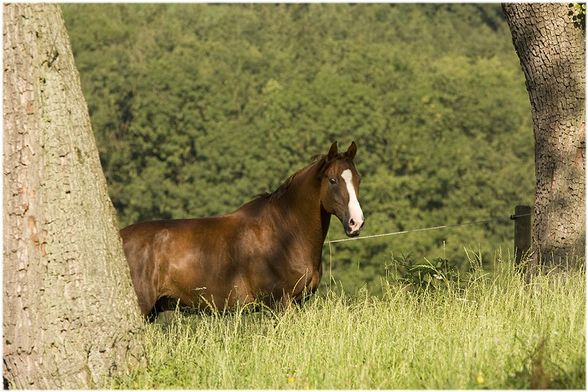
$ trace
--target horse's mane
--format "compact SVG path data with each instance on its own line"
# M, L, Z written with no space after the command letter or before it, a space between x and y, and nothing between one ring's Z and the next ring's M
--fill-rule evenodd
M294 177L301 172L305 168L303 168L290 176L272 192L265 192L258 195L254 200L263 199L269 200L273 200L278 198L284 194L289 188L291 184ZM309 163L311 165L325 159L326 155L317 155L312 157Z

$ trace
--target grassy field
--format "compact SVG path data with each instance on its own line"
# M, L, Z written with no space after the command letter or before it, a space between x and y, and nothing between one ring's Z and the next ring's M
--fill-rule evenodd
M171 322L149 325L147 336L148 367L113 381L113 388L270 389L415 389L538 388L585 389L585 272L581 271L543 275L526 284L511 262L496 260L492 273L477 268L460 282L439 277L442 284L426 289L418 289L399 281L384 282L384 296L373 297L363 290L350 297L334 289L315 297L300 308L293 307L279 312L264 311L253 313L245 310L227 315L177 315Z

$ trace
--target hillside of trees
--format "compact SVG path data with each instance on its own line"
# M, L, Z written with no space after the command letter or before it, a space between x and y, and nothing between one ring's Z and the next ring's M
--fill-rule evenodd
M330 276L350 291L365 284L375 287L379 278L395 271L402 260L419 263L441 257L460 269L467 267L465 247L488 263L498 249L512 252L512 222L507 219L516 204L534 203L533 137L529 104L523 77L499 4L248 5L162 4L68 4L62 6L109 189L122 227L138 221L165 218L198 217L230 212L262 192L272 190L317 154L326 153L333 140L345 147L354 139L359 147L356 163L362 177L360 199L366 219L365 235L496 218L502 221L332 245L332 266L329 247L325 246L323 283L328 285ZM329 239L345 238L339 221L333 219Z

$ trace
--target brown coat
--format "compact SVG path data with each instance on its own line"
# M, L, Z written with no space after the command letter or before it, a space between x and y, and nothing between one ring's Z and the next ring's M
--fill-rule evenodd
M211 308L220 310L232 308L236 305L260 302L268 306L300 300L317 289L322 273L321 252L329 226L331 213L338 216L351 237L360 232L350 228L347 207L349 196L344 182L331 183L347 169L353 173L355 193L359 193L359 176L352 161L356 150L354 142L346 153L338 154L335 142L328 155L321 157L292 176L273 193L258 197L229 214L216 217L145 222L132 225L121 230L125 253L129 263L132 278L142 312L146 316L176 305L200 309Z

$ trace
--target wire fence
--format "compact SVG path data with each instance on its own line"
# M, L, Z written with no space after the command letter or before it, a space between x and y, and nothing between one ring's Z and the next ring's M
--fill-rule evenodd
M525 235L522 236L523 238L520 246L516 243L522 239L517 239L517 233L516 224L518 218L528 217L532 215L532 213L515 214L517 213L508 216L498 217L481 220L452 224L441 225L400 231L361 236L339 239L325 241L324 244L328 244L329 248L329 285L333 279L332 274L332 265L333 257L332 244L350 241L354 241L384 237L401 235L419 232L438 230L463 226L499 222L503 222L511 220L515 220L515 250L517 253L516 260L518 261L527 250L530 245L525 243L524 239ZM523 230L528 231L527 235L530 239L530 225L527 224ZM524 206L529 212L531 207ZM517 206L517 209L521 207L523 206Z
M353 241L399 235L407 234L417 232L429 231L471 225L481 224L495 222L503 222L509 220L513 220L522 217L530 216L532 214L528 213L527 214L511 215L507 217L487 219L483 220L443 225L399 231L370 235L338 239L325 241L325 244L331 244L349 241Z

